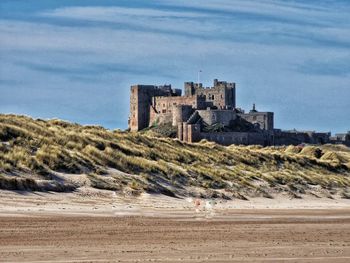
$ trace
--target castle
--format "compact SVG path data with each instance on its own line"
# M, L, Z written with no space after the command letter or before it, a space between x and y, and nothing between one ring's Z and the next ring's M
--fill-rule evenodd
M137 85L131 86L130 103L129 130L134 131L139 131L146 128L163 124L168 124L177 127L177 137L181 140L187 142L197 142L203 139L216 142L223 145L238 144L248 145L255 144L266 146L271 145L295 145L303 143L319 144L330 143L342 143L350 145L350 133L332 137L330 133L323 133L312 131L284 131L274 127L274 112L261 112L257 110L254 104L252 109L248 112L236 107L236 84L214 79L213 87L203 87L202 83L185 82L184 87L184 97L181 89L174 89L169 85L158 86L152 85Z

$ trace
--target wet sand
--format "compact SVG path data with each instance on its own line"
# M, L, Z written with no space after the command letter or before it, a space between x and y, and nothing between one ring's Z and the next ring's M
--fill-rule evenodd
M260 210L243 210L220 213L211 218L207 218L202 213L156 217L146 216L88 216L32 214L0 217L0 262L103 262L107 261L128 262L238 262L246 261L267 262L350 262L350 209L341 209L327 210L317 209L301 210L297 209L289 210L258 209Z
M288 199L283 196L277 196L273 199L260 198L247 201L237 200L219 201L210 209L205 208L205 199L196 213L193 201L154 195L143 195L136 198L116 195L115 192L86 189L75 193L39 193L0 191L0 262L183 262L350 262L350 201L345 199L324 199L308 197L301 199Z

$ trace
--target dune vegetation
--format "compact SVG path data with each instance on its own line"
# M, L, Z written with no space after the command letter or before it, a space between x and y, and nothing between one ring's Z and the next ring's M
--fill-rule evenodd
M306 194L315 196L332 198L338 196L350 199L350 148L341 145L265 147L255 146L233 146L226 147L205 141L193 144L183 143L176 139L163 137L151 130L138 133L126 132L117 130L111 131L99 126L84 126L55 119L51 120L44 120L14 115L0 115L0 189L43 191L73 191L81 187L90 187L115 191L120 194L131 193L136 195L143 192L164 194L175 197L194 196L213 198L239 198L244 199L257 196L271 198L278 193L284 193L293 198L301 198Z

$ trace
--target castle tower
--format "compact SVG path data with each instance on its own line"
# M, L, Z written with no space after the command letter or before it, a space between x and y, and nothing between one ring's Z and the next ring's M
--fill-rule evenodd
M156 88L156 86L148 85L135 85L131 86L130 93L130 106L129 127L130 131L138 131L148 127L149 121L149 114L150 110L149 109L151 102L152 96L154 92L153 92Z
M204 88L201 83L185 82L184 84L185 96L189 96L200 95L205 96L207 103L209 107L215 107L219 109L227 109L229 108L234 109L236 106L236 87L235 83L229 83L225 81L219 81L218 79L214 79L213 83L213 87L208 88Z
M181 97L181 90L177 89L172 89L170 85L157 86L153 85L133 85L130 89L130 113L128 123L129 129L132 131L138 131L147 128L150 124L152 105L152 99L157 96L172 97Z
M191 96L195 95L195 90L194 83L192 82L185 82L184 85L185 96Z

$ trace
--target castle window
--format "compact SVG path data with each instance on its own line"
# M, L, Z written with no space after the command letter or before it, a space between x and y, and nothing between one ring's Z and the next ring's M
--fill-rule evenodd
M212 100L214 100L214 95L212 95Z
M162 113L166 113L166 110L164 109L163 108Z

